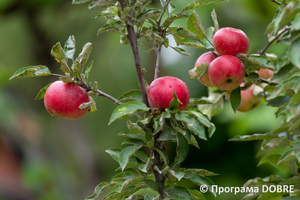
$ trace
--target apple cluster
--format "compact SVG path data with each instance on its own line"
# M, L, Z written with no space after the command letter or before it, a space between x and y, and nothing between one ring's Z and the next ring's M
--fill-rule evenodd
M215 52L207 52L201 55L197 60L195 64L195 67L199 66L201 63L205 63L209 64L208 68L197 78L202 84L208 87L216 87L229 93L233 90L244 85L245 72L245 68L243 62L236 56L239 54L247 54L250 44L249 39L245 33L241 30L234 28L228 27L219 29L214 35L212 41ZM241 103L238 109L239 111L244 112L251 110L259 105L261 101L260 95L255 93L254 90L257 86L253 85L245 90L241 91ZM266 69L262 69L257 72L261 78L268 79L273 76L273 71Z

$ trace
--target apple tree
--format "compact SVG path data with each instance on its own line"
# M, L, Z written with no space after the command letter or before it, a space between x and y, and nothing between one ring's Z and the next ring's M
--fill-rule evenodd
M57 76L59 80L44 87L38 92L36 99L44 99L45 107L50 114L69 119L77 119L89 112L97 112L96 98L101 97L110 99L116 106L109 120L109 124L121 119L127 119L126 124L128 129L117 134L125 138L120 148L111 148L105 151L119 164L116 175L109 180L96 186L94 193L85 200L92 200L102 196L106 199L176 199L206 199L204 194L197 190L178 184L183 179L195 185L206 188L216 196L210 176L217 175L208 169L184 168L180 166L189 153L189 144L199 148L197 139L206 140L212 137L217 127L211 122L211 118L221 112L224 102L229 100L234 112L247 112L257 107L264 99L268 106L277 107L276 116L283 116L280 125L271 132L233 137L230 141L239 141L262 140L262 145L258 155L264 155L259 164L269 163L279 169L289 171L291 175L287 180L277 175L251 179L245 183L245 187L261 187L265 185L294 185L294 191L268 192L256 192L247 194L243 199L294 199L299 198L300 179L298 171L300 156L299 130L300 122L299 114L300 108L299 85L300 47L300 0L285 0L281 2L271 0L270 4L277 4L278 8L265 32L269 39L268 44L256 52L248 52L250 40L243 31L232 27L219 27L217 13L212 9L211 14L213 23L211 27L204 27L198 14L207 4L220 2L225 0L198 0L181 8L179 13L175 13L175 7L172 0L160 0L160 8L151 7L151 0L73 0L73 4L88 4L89 9L96 8L100 10L98 17L106 18L106 22L98 31L99 38L105 32L120 34L120 44L130 45L135 63L137 81L139 87L126 92L116 98L99 89L98 82L89 80L89 76L93 71L94 61L88 61L92 48L92 43L86 43L76 57L76 38L71 35L63 45L59 42L52 47L51 54L60 66L62 74L53 74L46 65L24 67L15 72L10 79L22 77ZM197 78L202 84L208 87L208 97L191 97L187 85L177 77L166 76L160 77L160 61L162 48L170 48L182 55L190 55L182 46L199 48L208 51L195 62L194 68L188 71L191 79ZM146 47L147 52L156 51L156 60L152 82L148 84L144 79L145 71L142 67L139 51L139 47ZM268 51L269 45L276 45L276 42L287 44L287 48L281 56ZM176 143L174 158L167 154L167 143ZM172 25L179 19L185 19L186 27ZM170 46L169 37L173 37L177 46Z

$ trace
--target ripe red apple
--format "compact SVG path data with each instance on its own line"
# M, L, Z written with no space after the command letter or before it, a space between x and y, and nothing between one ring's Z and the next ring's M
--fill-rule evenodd
M258 107L260 105L262 98L259 94L260 90L261 91L263 90L257 86L253 84L253 85L248 88L249 89L243 90L241 92L241 103L237 110L241 112L247 112L253 109ZM245 84L241 84L242 87Z
M218 30L213 37L213 45L215 50L221 55L232 55L234 56L238 54L238 53L242 53L246 54L248 52L249 46L250 45L249 40L246 34L241 30L229 27L225 27Z
M261 69L258 71L257 72L260 78L267 79L269 79L273 77L273 71L268 69Z
M232 90L238 87L243 82L245 75L245 69L243 64L237 57L229 55L222 55L224 56L220 56L212 61L209 66L208 71L209 78L214 86L222 90Z
M81 87L73 83L65 83L61 81L56 81L49 86L45 94L44 99L44 103L45 107L50 114L58 117L70 119L77 119L81 117L87 113L89 108L81 109L79 107L82 103L86 103L90 101L88 93Z
M196 67L202 63L204 62L210 64L214 59L218 57L215 53L211 52L207 52L203 54L202 54L197 60L195 64L195 68ZM206 72L201 76L197 77L198 80L204 85L208 87L214 87L214 86L211 82L208 75L208 71L206 69Z
M169 108L169 105L173 98L173 96L174 92L175 92L177 96L180 103L179 107L177 108L183 110L188 105L189 101L190 93L186 83L179 79L175 77L168 76L164 76L156 79L151 83L148 89L147 96L150 107L155 108Z

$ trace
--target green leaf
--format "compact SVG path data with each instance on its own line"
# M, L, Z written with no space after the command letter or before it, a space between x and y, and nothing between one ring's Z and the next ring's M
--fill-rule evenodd
M175 158L174 159L177 164L179 164L184 161L184 160L188 154L189 150L189 145L187 140L182 134L178 132L177 135L177 143L176 152L177 154Z
M169 159L166 153L166 152L159 148L155 148L155 149L159 154L162 160L164 161L165 165L168 165L169 161Z
M135 101L135 100L139 101L143 101L143 99L142 94L140 90L134 89L135 90L131 90L127 92L126 92L123 94L118 98L116 103L120 102L125 103L123 102Z
M178 14L174 14L171 16L166 18L162 25L163 27L168 28L174 21L178 19L187 18L188 16L187 14L183 13L176 13Z
M184 7L184 10L183 8L182 12L188 10L197 8L203 6L213 3L224 1L225 0L197 0L197 1L193 3L188 5L189 6Z
M35 100L43 99L46 92L48 88L52 83L50 83L44 87L40 90L35 98Z
M251 55L248 57L242 57L241 59L243 60L247 67L250 66L257 66L258 68L269 69L273 71L275 68L275 66L273 62L266 56L259 56L255 55Z
M137 26L140 27L142 26L147 19L149 19L158 20L156 19L160 16L161 12L160 10L154 9L149 9L151 10L147 10L139 14L137 18Z
M135 154L136 151L142 147L141 145L137 146L138 145L134 145L132 146L128 146L124 148L121 152L119 156L118 161L123 172L125 168L128 163L130 157L134 154Z
M112 178L112 182L124 182L126 180L131 179L135 177L133 173L127 172L122 172L116 175Z
M72 66L72 69L75 76L79 76L79 75L81 72L82 67L85 65L88 59L92 49L92 44L90 43L86 43L83 48L81 52L77 58L75 60Z
M176 30L174 34L176 34L182 37L183 38L184 38L192 40L200 41L199 37L197 35L190 31L183 28L184 27L178 27L180 28L176 28Z
M282 106L283 105L288 102L291 98L290 96L277 96L277 97L273 99L268 102L267 106L278 107Z
M183 170L172 171L174 170L168 170L170 174L174 177L179 181L183 178L185 174L183 174L185 173L181 171Z
M214 104L210 101L202 98L190 98L189 102L188 107L192 107L196 105L210 104Z
M273 139L266 144L267 145L263 147L264 151L266 149L270 150L273 149L281 148L290 147L290 142L292 142L288 139L284 138L275 138Z
M36 66L32 66L24 67L18 70L11 76L9 80L11 80L15 78L26 77L36 77L52 75L52 74L49 69L46 66L40 65Z
M236 113L237 110L241 103L241 92L240 87L237 88L231 91L230 96L230 100L231 106L235 113Z
M198 190L194 190L188 189L188 190L193 197L194 199L199 200L206 200L206 199L202 193Z
M215 125L207 119L207 117L202 114L199 110L195 109L191 110L189 112L194 115L197 116L200 123L208 128L208 132L209 138L211 138L216 129Z
M221 113L224 107L224 100L223 98L224 94L220 93L218 93L210 92L208 97L202 97L205 99L212 102L213 104L198 105L198 109L204 114L208 116L209 119L211 119L213 115L214 116L217 115Z
M93 66L94 61L91 61L88 65L85 71L85 78L88 83L88 80L91 70Z
M183 39L180 41L180 45L184 45L185 46L198 48L208 50L210 50L202 40L200 41L193 40L187 39Z
M171 198L175 200L193 200L193 198L189 191L184 187L183 187L176 186L172 188L168 193Z
M277 136L273 134L269 133L264 133L266 134L259 134L247 135L237 136L229 140L230 141L249 141L258 140L269 139L276 138Z
M125 131L121 132L117 135L129 138L134 139L140 140L146 143L146 142L145 138L140 135L141 134Z
M190 130L199 138L205 140L207 140L206 133L205 135L205 130L201 123L199 122L198 117L192 114L191 114L184 112L179 112L181 113L176 113L175 116L176 120L178 120L184 122L189 130Z
M219 30L219 26L217 18L217 15L214 8L212 12L211 11L211 16L213 20L214 24L214 30L212 34L212 35L216 34L214 33Z
M101 194L110 189L117 188L118 186L118 184L114 183L107 182L103 182L96 186L94 193L94 194L86 198L85 200L94 200L98 198L100 194Z
M190 56L190 54L186 52L183 48L175 47L170 46L173 50L174 48L174 50L182 55L186 56Z
M201 176L213 176L218 175L218 174L208 171L204 169L198 169L188 168L190 169L185 169L183 172L186 174L195 174Z
M214 194L215 191L212 190L212 185L214 185L214 184L209 178L195 174L185 174L184 178L187 179L200 186L204 184L208 187L209 191L210 191Z
M92 1L90 0L72 0L72 4L81 4L86 3Z
M190 79L192 79L192 80L204 74L209 66L209 64L205 62L201 62L203 63L199 63L201 64L197 66L190 70L189 71Z
M156 182L153 180L148 179L141 181L144 182L147 186L155 191L158 191L158 186Z
M180 104L180 102L178 98L177 97L176 93L174 91L173 96L173 98L171 102L169 104L169 109L172 110L176 110Z
M130 101L132 102L127 102L118 106L113 112L110 118L109 125L113 122L117 120L123 119L134 115L139 112L148 111L149 109L143 102L139 101Z
M300 69L300 57L299 53L296 53L300 51L300 38L299 38L293 42L289 50L289 56L290 60L296 67Z
M187 21L187 24L188 30L197 35L199 39L201 39L205 38L205 30L201 23L201 21L199 16L194 10L193 12L190 16Z
M72 36L69 36L68 40L65 42L64 47L64 52L67 58L72 60L74 59L74 55L76 50L75 44L76 44L75 38L72 34Z
M144 130L136 123L131 122L128 118L127 122L127 126L128 128L131 132L139 134L141 137L145 138L146 134Z
M105 151L112 156L112 158L118 162L120 154L122 150L123 149L117 148L111 148Z
M89 10L90 9L97 7L105 7L108 3L114 1L112 0L93 0L88 6Z
M64 50L61 46L60 42L59 42L55 44L52 48L50 53L54 58L57 62L61 64L61 70L65 73L71 73L71 70L69 66L68 65L68 59L65 54Z

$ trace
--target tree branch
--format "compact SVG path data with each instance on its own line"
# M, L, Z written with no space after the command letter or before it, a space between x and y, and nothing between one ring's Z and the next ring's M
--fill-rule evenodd
M160 64L161 51L162 45L159 45L157 52L156 63L155 67L154 80L158 78L159 76L159 72L160 72L159 68Z
M281 5L281 3L276 0L268 0L275 3L279 5Z
M128 32L128 36L127 36L129 40L133 54L135 63L136 70L138 78L139 86L140 89L143 97L143 101L148 107L149 105L147 99L147 94L144 81L143 74L141 67L141 62L139 53L138 48L137 40L137 36L135 32L134 27L128 24L126 20L126 27ZM122 10L125 6L123 0L119 0ZM126 18L129 20L131 19Z
M284 28L280 30L276 36L265 46L262 50L258 51L260 55L263 55L272 43L273 43L282 35L292 27L290 26L285 26Z

